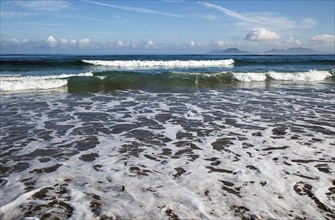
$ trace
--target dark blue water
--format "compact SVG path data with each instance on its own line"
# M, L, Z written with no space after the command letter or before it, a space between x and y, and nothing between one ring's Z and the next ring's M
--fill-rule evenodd
M231 70L237 72L247 72L276 71L291 72L300 71L307 71L311 69L322 70L330 70L335 68L335 55L130 55L78 56L56 55L2 55L0 58L1 70L0 74L12 72L19 72L23 74L31 74L32 71L36 74L44 74L52 72L59 73L76 73L95 70L95 68L90 65L83 63L82 60L102 60L106 61L121 60L159 61L182 60L217 60L232 59L235 61L234 66ZM210 72L220 71L220 68L208 68L207 70Z

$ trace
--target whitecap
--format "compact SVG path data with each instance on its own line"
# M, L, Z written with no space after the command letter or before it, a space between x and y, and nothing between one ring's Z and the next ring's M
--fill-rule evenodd
M32 90L42 90L59 88L67 85L67 80L69 77L78 76L93 76L93 73L89 72L86 73L72 74L48 75L46 76L16 76L18 75L12 76L7 75L5 76L1 76L0 81L0 91L9 91Z
M125 60L127 61L119 60L110 61L100 60L82 60L82 62L94 65L103 66L115 67L120 68L133 68L137 67L140 68L158 68L156 67L165 68L173 68L206 67L229 67L233 65L235 60L231 59L226 59L224 60L167 60L165 61L161 60L157 61L151 60L146 61L136 60Z
M310 70L306 72L277 72L273 71L265 72L258 72L236 73L232 73L235 79L239 81L246 82L260 82L265 81L268 79L270 79L278 81L321 81L331 77L331 73L327 71L314 70Z

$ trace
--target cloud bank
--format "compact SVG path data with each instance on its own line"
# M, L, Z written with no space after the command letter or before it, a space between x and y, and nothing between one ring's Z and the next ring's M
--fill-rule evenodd
M57 42L59 42L52 36L50 36L45 40L47 44L51 47L56 47L57 46Z
M22 53L41 53L43 54L56 53L97 54L112 54L125 53L129 54L136 53L193 53L205 53L217 49L223 49L231 47L236 47L244 51L257 52L262 52L273 48L284 49L296 46L309 47L318 51L330 52L334 51L334 41L335 37L332 35L315 35L304 41L290 37L282 39L277 33L261 28L255 28L248 33L245 38L238 41L225 40L207 41L190 40L190 41L165 43L149 39L145 40L126 41L120 40L97 41L87 37L77 39L73 39L61 37L59 38L51 35L41 40L33 40L26 38L13 38L1 39L0 44L2 54Z
M328 44L334 44L335 42L335 37L334 35L330 35L324 34L322 35L316 35L310 38L310 40L317 43Z
M222 48L227 45L223 40L213 41L199 41L193 40L182 42L175 42L167 43L157 42L149 39L147 40L124 41L120 40L100 41L95 41L86 37L79 39L72 39L61 37L61 39L51 35L41 40L30 40L26 38L22 39L14 38L0 40L0 45L2 49L1 52L4 53L83 53L87 54L92 53L107 53L111 54L116 53L144 53L148 52L161 53L166 53L202 52L208 52L214 48Z

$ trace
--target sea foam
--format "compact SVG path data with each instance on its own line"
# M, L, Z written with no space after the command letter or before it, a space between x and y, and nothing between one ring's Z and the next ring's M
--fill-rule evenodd
M50 214L49 218L70 219L105 219L109 218L130 219L167 219L173 217L183 219L273 219L305 217L309 219L326 219L331 216L334 209L333 194L334 180L333 138L335 130L333 125L334 105L332 101L331 85L327 88L316 86L296 90L294 86L284 86L285 89L233 89L209 90L193 93L155 93L136 90L116 91L112 93L92 93L87 95L47 94L40 97L30 93L17 100L16 96L7 95L2 98L2 123L4 151L2 157L5 180L1 182L4 194L0 204L0 218L5 219L19 219L28 216L39 218ZM30 123L21 123L28 119Z
M92 76L94 75L90 72L87 73L71 74L52 75L46 76L19 76L17 75L13 77L8 76L8 75L0 77L0 91L9 91L32 90L42 90L59 88L67 85L68 81L67 79L71 77L78 76Z
M310 70L306 72L278 72L272 71L260 73L255 72L241 73L233 73L233 76L236 80L244 82L261 81L271 80L282 81L321 81L326 79L332 77L331 73L327 71L314 70Z
M276 80L287 81L320 81L332 76L330 72L326 71L312 70L307 71L309 72L305 72L287 73L282 73L274 72L272 71L268 72L268 76Z
M231 59L226 59L224 60L187 60L183 61L179 60L161 61L163 60L158 61L150 60L146 61L136 60L129 60L125 61L121 60L110 61L98 60L81 60L85 63L102 66L117 67L132 68L136 67L141 68L154 68L158 67L167 68L171 68L200 67L228 67L233 66L235 60Z

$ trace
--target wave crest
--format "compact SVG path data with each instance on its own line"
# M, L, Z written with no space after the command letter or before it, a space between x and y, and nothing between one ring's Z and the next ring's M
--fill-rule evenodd
M59 88L67 85L68 81L68 78L75 76L93 76L93 73L89 72L88 73L72 74L51 75L47 76L21 76L17 75L13 77L8 75L2 76L0 78L0 91L9 91L32 90L43 90Z
M272 80L279 81L321 81L326 79L332 77L332 74L328 71L310 70L306 72L296 72L292 73L278 72L271 71L264 73L233 73L235 79L239 81L245 82L260 81Z
M195 88L199 87L214 88L218 88L223 85L228 84L233 84L241 82L254 82L277 81L307 81L311 82L324 80L328 78L334 78L332 71L309 70L305 72L285 73L287 72L275 72L273 71L260 73L254 72L222 72L216 73L184 72L164 72L157 74L152 74L143 72L109 71L94 73L68 74L45 76L2 76L0 79L0 91L7 91L30 90L41 90L52 89L67 86L69 91L104 91L121 89L147 89L182 88Z
M125 60L127 61L121 60L110 61L98 60L82 60L82 62L94 65L103 66L113 67L118 68L178 68L201 67L229 67L233 66L235 60L231 59L226 59L224 60L172 60L162 61L164 60L156 61L152 60L148 61L134 60Z

